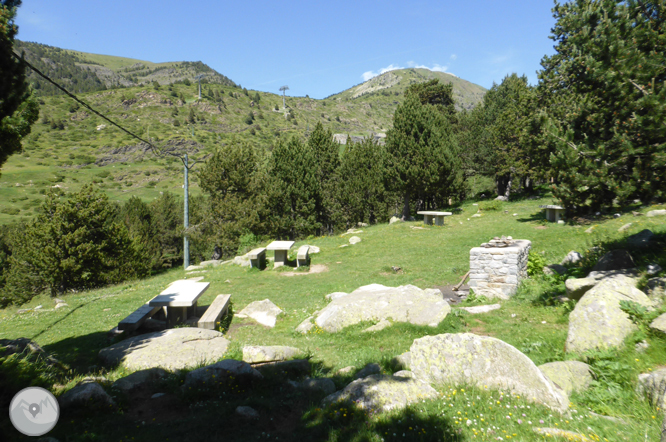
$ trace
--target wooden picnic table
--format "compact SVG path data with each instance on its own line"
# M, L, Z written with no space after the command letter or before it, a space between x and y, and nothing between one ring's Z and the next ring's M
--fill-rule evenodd
M434 220L434 224L440 226L444 226L444 217L453 215L451 212L427 211L420 211L416 213L424 216L424 224L429 225L433 224L433 218Z
M283 265L287 262L287 257L289 249L294 245L295 241L274 241L265 248L268 250L273 250L275 254L274 265L274 269Z
M169 287L149 301L148 305L154 307L166 307L167 311L167 327L170 328L174 326L179 322L185 322L188 318L188 313L194 313L196 309L198 299L209 288L210 282L200 282L184 280L178 280L169 285Z

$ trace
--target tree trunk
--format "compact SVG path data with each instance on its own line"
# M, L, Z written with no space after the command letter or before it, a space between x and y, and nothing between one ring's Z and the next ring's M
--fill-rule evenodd
M503 196L508 198L510 195L512 184L512 179L511 174L501 176L497 177L497 196Z
M403 197L403 208L402 219L403 221L407 221L409 219L410 215L410 196L409 191L406 191Z

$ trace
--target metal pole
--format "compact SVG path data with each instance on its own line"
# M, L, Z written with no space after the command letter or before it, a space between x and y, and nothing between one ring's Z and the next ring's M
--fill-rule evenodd
M188 187L188 157L186 153L184 156L184 227L186 231L189 226L189 210ZM184 249L183 253L184 257L184 268L186 269L190 266L189 251L189 241L187 236L187 232L185 232L184 237Z
M199 89L198 87L199 97L198 97L200 101L201 99L201 87L200 78L199 80L199 85L198 83Z

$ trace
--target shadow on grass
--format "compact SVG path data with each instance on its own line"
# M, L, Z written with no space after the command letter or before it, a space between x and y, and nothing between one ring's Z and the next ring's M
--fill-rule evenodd
M99 365L98 353L103 348L113 344L109 340L106 332L96 332L75 337L69 337L51 344L45 345L44 350L51 354L58 360L70 368L74 374L88 374L96 369L92 367Z

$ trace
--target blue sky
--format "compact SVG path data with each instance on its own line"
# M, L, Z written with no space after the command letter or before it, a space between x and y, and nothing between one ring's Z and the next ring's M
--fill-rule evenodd
M202 61L246 88L278 93L281 85L289 85L289 95L322 98L347 89L389 68L419 66L448 72L487 88L512 72L526 75L532 84L536 84L541 58L554 53L553 42L548 37L555 22L552 15L553 0L394 1L390 0L287 1L141 0L24 0L18 11L19 39L69 49L159 62L174 61Z

